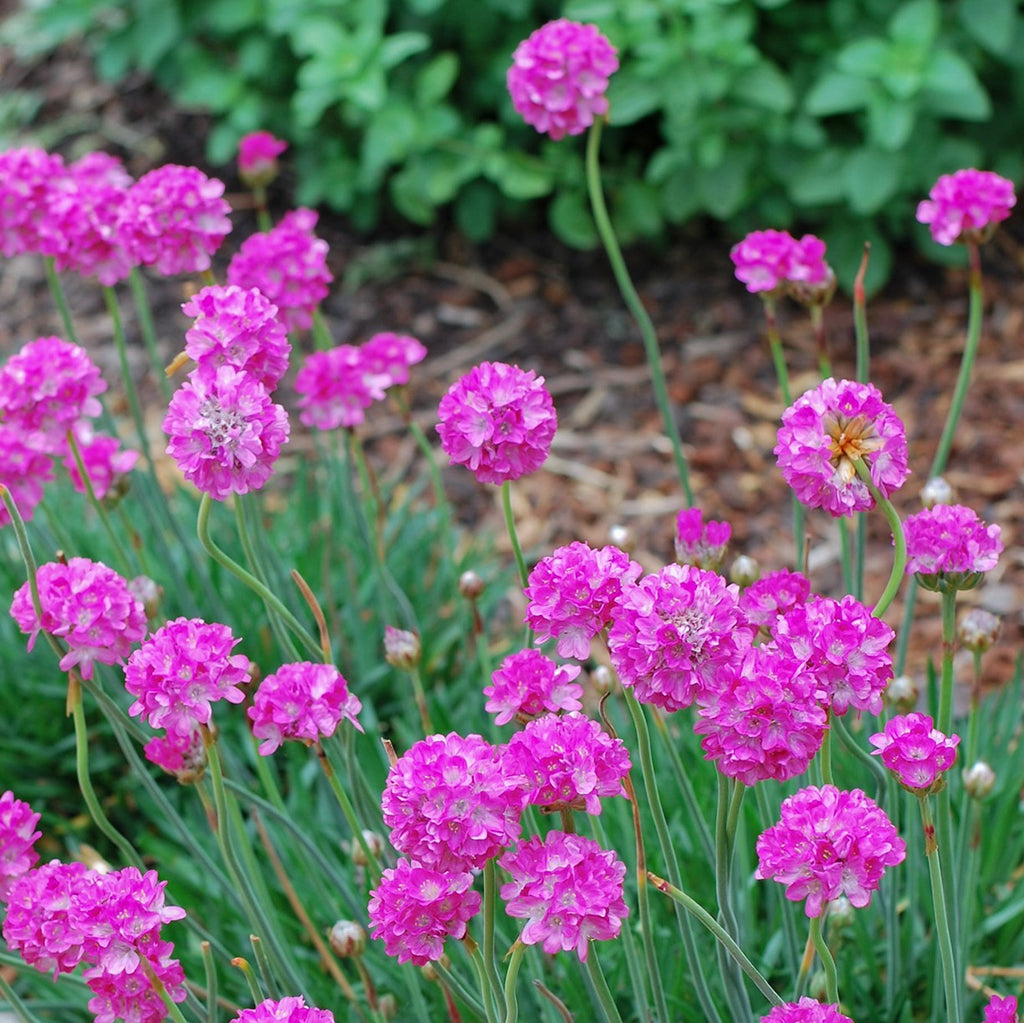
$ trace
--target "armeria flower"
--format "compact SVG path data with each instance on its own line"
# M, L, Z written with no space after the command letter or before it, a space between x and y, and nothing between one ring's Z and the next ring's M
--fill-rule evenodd
M602 632L611 621L613 611L624 587L634 584L643 572L642 567L617 547L609 545L595 550L584 542L577 541L557 549L537 563L530 572L525 593L528 599L525 622L540 642L555 638L559 656L583 660L590 656L590 640Z
M244 655L231 653L239 642L225 625L180 617L166 623L150 636L130 657L125 668L125 689L137 699L129 708L130 715L143 717L151 727L189 737L200 724L210 725L212 703L224 699L231 703L240 703L245 697L239 686L249 681L250 662Z
M360 346L343 344L330 349L314 352L306 358L296 377L294 387L299 396L300 419L305 425L322 430L329 430L341 427L350 428L363 423L365 410L385 397L385 384L381 373L371 372Z
M30 634L28 649L32 649L40 629L64 640L69 648L60 661L60 670L67 671L78 665L84 679L92 678L93 662L112 664L122 661L134 643L141 641L146 631L146 619L143 607L130 591L127 581L106 565L75 556L65 564L56 562L42 564L36 574L42 618L36 616L28 581L15 592L10 611L22 631Z
M779 616L773 629L773 635L778 646L795 659L803 661L818 681L826 704L838 715L845 715L850 708L879 715L883 707L883 694L893 675L892 660L888 650L895 632L852 596L848 594L839 601L819 595Z
M203 288L182 306L182 311L195 321L185 334L185 353L198 364L213 369L226 365L252 374L269 392L274 390L287 368L291 346L284 327L277 315L277 307L256 288L244 289L231 285L214 285Z
M724 666L737 658L750 639L750 632L743 626L738 607L738 589L714 573L693 567L672 564L624 589L614 612L608 642L611 661L623 685L632 686L637 699L673 712L690 705L703 685L710 683Z
M386 953L402 963L410 961L419 966L441 959L446 937L464 938L468 921L479 912L482 901L480 894L473 890L473 875L467 870L437 870L400 858L394 868L385 869L377 888L371 891L368 909L372 938L384 940Z
M992 172L980 171L972 168L941 176L929 193L930 198L919 203L917 210L917 220L930 226L932 237L940 244L948 246L959 240L985 241L991 234L997 223L1007 218L1016 201L1012 182Z
M288 417L283 407L273 402L265 387L252 375L225 365L212 372L194 372L173 396L162 426L169 439L167 451L187 479L203 492L218 500L260 489L274 472L274 465L289 434Z
M110 973L99 966L85 971L82 976L93 995L87 1006L94 1016L94 1023L113 1023L123 1020L133 1023L165 1023L167 1009L162 997L153 987L146 969L152 970L174 1003L184 1001L187 996L183 971L178 961L167 954L156 960L148 960L145 970L141 965L130 972Z
M24 431L18 426L0 422L0 481L9 490L20 515L26 522L32 519L35 509L43 498L44 485L54 479L53 463L51 458L30 444ZM9 524L11 520L6 504L0 503L0 527Z
M348 682L333 665L308 662L296 662L283 665L274 673L264 678L255 694L253 705L247 712L253 723L253 735L262 741L258 751L262 756L271 755L286 739L295 739L310 744L332 735L342 720L348 720L359 732L364 731L356 716L361 710L361 701L348 691Z
M750 293L773 292L784 288L791 268L795 241L788 232L770 229L751 232L731 249L730 256L734 264L736 277L744 283Z
M804 773L822 745L829 724L821 701L820 683L806 665L770 644L750 648L739 662L721 667L713 684L701 688L697 695L698 719L694 727L707 760L714 760L722 774L750 786L767 779L784 781Z
M1013 996L1002 997L994 994L985 1006L983 1023L1019 1023L1017 998Z
M805 900L804 912L809 917L821 917L827 903L844 894L857 909L868 905L872 894L878 887L886 867L901 863L906 854L905 844L884 811L860 789L842 791L831 785L807 786L782 802L779 821L760 835L755 846L760 861L754 875L761 879L773 879L786 886L786 898L792 901Z
M433 735L417 742L391 767L382 798L383 821L391 830L391 845L420 864L443 872L477 869L518 838L521 829L520 814L525 802L524 792L507 782L503 773L501 751L476 734L463 737L453 732L446 735Z
M851 1018L840 1012L837 1004L826 1004L805 996L794 1002L789 1002L772 1008L769 1013L761 1017L759 1023L854 1023Z
M884 402L879 391L871 384L829 378L796 400L784 413L775 452L782 475L804 505L825 509L836 517L870 509L876 503L866 484L857 474L855 461L862 458L867 464L872 482L884 498L901 486L909 474L905 427L890 405Z
M507 85L515 108L529 125L556 140L585 131L597 117L606 114L609 107L606 93L609 78L618 68L617 51L595 25L585 25L562 18L545 24L520 43L513 54L513 63L507 73Z
M471 470L480 482L500 484L533 472L547 459L557 425L557 418L551 397L544 385L544 378L516 366L498 362L483 362L471 370L451 386L439 405L437 430L444 450L452 464L462 465Z
M0 153L0 253L8 257L24 253L52 253L52 229L49 225L49 198L54 182L64 177L65 171L63 160L59 155L48 153L37 147L20 147Z
M496 714L495 723L502 726L515 718L534 718L546 713L560 710L576 711L581 709L582 687L574 682L581 670L578 665L558 665L537 650L531 648L509 655L492 675L492 684L482 690L488 698L484 710Z
M264 187L276 178L278 171L277 158L289 148L286 142L277 138L267 131L261 130L244 135L239 142L238 151L238 173L243 182L251 187Z
M207 754L202 735L197 726L194 730L186 734L174 732L168 732L163 736L152 739L144 747L143 753L147 759L168 773L174 775L181 784L189 784L199 780L203 776L207 763Z
M1000 526L983 522L972 509L959 505L936 505L906 518L903 524L907 549L907 573L917 575L921 584L932 590L944 585L959 589L967 589L976 585L983 573L994 568L1003 549Z
M278 314L288 331L311 328L315 309L327 295L333 276L327 267L328 243L313 235L319 215L311 209L299 208L287 213L270 232L252 234L244 241L229 263L227 277L229 283L247 289L256 287L278 307Z
M730 523L711 520L704 522L701 508L684 508L677 514L677 532L674 543L677 562L694 565L699 568L716 571L721 567L731 535Z
M622 783L632 765L624 742L605 733L598 722L576 712L562 716L550 714L528 723L523 731L513 735L503 752L504 772L509 783L523 788L527 794L527 802L550 810L583 809L589 814L601 814L601 798L627 794Z
M739 597L739 608L747 623L756 628L771 630L779 616L806 602L810 598L811 581L799 572L782 569L771 573L741 590Z
M363 361L369 373L379 378L380 386L386 388L396 385L408 384L410 368L424 359L427 353L426 347L414 337L390 332L382 332L374 335L360 346Z
M510 874L512 880L501 887L500 894L509 916L528 920L519 939L526 945L541 943L546 954L575 950L581 961L586 962L590 940L609 940L617 937L629 910L623 898L623 880L626 868L613 851L602 850L594 840L579 835L552 830L543 839L533 836L502 856L498 864Z
M0 902L5 902L13 882L34 866L39 858L33 847L42 834L35 829L41 815L33 811L29 804L14 797L12 791L6 790L0 798Z
M291 996L279 1000L267 999L253 1008L243 1010L229 1023L335 1023L335 1017L331 1011L307 1006L302 996Z
M117 484L133 469L139 458L139 452L122 448L120 439L95 430L92 421L84 418L75 422L72 431L94 496L101 500L114 490ZM63 458L63 464L76 491L85 494L85 486L77 462L69 449Z
M946 735L935 728L933 718L918 711L891 718L885 725L883 731L870 735L870 743L876 747L871 754L880 756L886 767L894 773L902 786L918 794L931 791L942 775L952 767L960 739L958 735Z

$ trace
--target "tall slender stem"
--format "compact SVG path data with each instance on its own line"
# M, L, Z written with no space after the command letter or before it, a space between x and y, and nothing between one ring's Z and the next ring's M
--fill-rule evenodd
M605 1019L609 1023L622 1023L621 1016L616 1005L593 945L588 950L586 966Z
M874 617L881 618L895 598L904 577L907 557L906 542L901 520L893 505L881 493L872 481L869 468L861 457L854 461L858 474L868 487L877 504L886 516L893 534L895 550L893 564L887 585L872 612Z
M839 1002L837 969L834 959L824 939L822 932L822 917L825 911L823 906L822 915L810 918L810 938L821 961L825 974L826 997L829 1002L835 1004Z
M150 357L151 364L165 402L170 402L172 389L166 374L163 369L153 317L142 274L137 267L133 267L128 278L134 301L142 335Z
M56 270L54 257L47 255L44 259L45 274L50 292L59 313L66 336L66 340L74 344L79 344L70 311L59 276Z
M870 344L866 311L865 279L870 255L870 242L865 242L862 258L855 280L853 292L854 304L854 323L856 347L856 378L858 382L867 383L869 376L869 354Z
M518 539L514 516L511 505L510 481L506 480L501 484L501 496L503 512L510 541L523 588L528 587L529 577L521 546Z

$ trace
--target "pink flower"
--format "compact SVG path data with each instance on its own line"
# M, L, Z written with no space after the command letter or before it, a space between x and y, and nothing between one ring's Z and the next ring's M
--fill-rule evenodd
M932 237L940 244L948 246L959 240L983 241L990 236L996 224L1007 218L1016 201L1012 182L992 172L965 169L940 177L929 193L930 198L921 202L917 210L917 221L930 225Z
M829 378L820 385L801 396L784 412L775 452L782 475L804 505L825 509L836 517L870 509L875 502L867 486L857 475L854 460L864 459L874 485L885 498L901 486L909 474L905 428L891 406L884 402L879 391L873 385Z
M132 594L125 579L105 565L77 556L65 563L51 562L40 566L37 573L41 619L36 616L28 581L15 592L10 612L23 632L31 633L27 649L31 650L40 629L64 640L69 648L58 666L65 672L78 665L84 679L92 678L93 662L112 664L122 661L134 643L141 641L146 631L146 618L142 605Z
M637 699L673 712L690 705L703 685L711 683L722 668L737 658L750 640L750 633L743 627L738 608L738 589L714 573L693 567L672 564L624 589L614 612L608 642L611 661L623 685L633 687Z
M101 500L111 492L119 481L133 469L139 457L139 452L132 450L122 450L120 439L96 431L91 421L83 418L75 422L72 429L91 487L96 498ZM63 464L76 491L85 494L85 485L73 454L69 448L63 459Z
M704 523L701 508L684 508L677 514L677 534L674 542L677 561L715 572L721 567L731 535L731 527L729 523L710 520Z
M361 346L362 357L368 372L379 378L381 387L386 388L396 385L406 385L409 380L409 369L426 358L427 350L415 337L388 332L374 335Z
M519 938L527 945L542 943L546 954L575 950L581 961L586 961L590 939L607 940L617 937L629 910L623 898L623 880L626 868L613 851L602 850L594 840L579 835L550 831L543 840L535 835L501 857L498 864L511 875L511 881L501 887L500 893L509 916L528 920Z
M798 572L781 569L770 574L748 586L739 593L739 609L749 625L759 628L771 630L779 616L806 602L810 595L810 582L805 576Z
M828 727L827 715L821 703L821 693L818 681L806 665L769 644L748 649L741 661L723 667L712 684L704 687L697 693L698 719L694 727L695 734L702 736L701 744L706 760L713 760L724 775L750 786L767 779L784 781L802 774L820 749Z
M760 1018L760 1023L853 1023L852 1019L840 1012L837 1004L823 1004L812 998L804 996L796 1002L791 1002L772 1008L769 1013Z
M302 996L292 996L278 1000L266 999L254 1008L242 1010L230 1023L335 1023L335 1017L331 1011L307 1006Z
M985 1007L983 1023L1019 1023L1018 1004L1016 997L1010 996L1004 997L993 995Z
M521 829L520 818L526 795L504 778L501 751L476 734L463 737L453 732L446 735L433 735L417 742L391 767L382 798L383 822L391 829L390 840L394 847L420 864L443 872L477 869L518 838Z
M332 735L342 720L348 720L359 732L364 731L356 717L361 709L361 701L353 694L349 693L347 681L333 665L307 662L283 664L277 671L263 679L255 695L253 705L247 712L253 723L253 735L263 741L258 749L261 755L270 755L287 739L295 739L310 744Z
M49 196L54 183L64 178L65 170L62 158L35 147L19 147L0 154L0 252L8 257L24 253L54 253L53 228L49 222Z
M906 518L903 524L907 548L907 573L935 577L931 582L936 583L941 579L958 588L967 589L976 584L981 574L994 568L1003 549L1000 526L996 524L986 525L972 509L958 505L937 504ZM922 585L930 581L922 578Z
M515 108L529 124L556 140L585 131L597 116L606 114L609 106L606 94L609 78L619 67L616 50L595 25L583 25L563 18L547 23L518 45L513 54L513 63L507 73L507 85Z
M730 255L735 267L735 274L751 293L772 292L785 286L789 276L794 250L795 241L788 232L769 229L750 233L732 248Z
M169 439L167 451L187 479L203 492L218 500L225 500L231 493L242 494L262 488L274 471L274 464L289 436L289 425L285 409L272 401L265 387L251 375L224 365L214 371L193 373L172 398L162 426Z
M879 886L885 867L898 865L906 856L905 844L882 809L861 790L842 791L831 785L807 786L782 802L780 820L760 835L755 846L760 860L754 876L761 879L771 878L786 886L786 898L792 901L806 900L804 910L807 917L820 917L826 904L844 894L853 906L861 908L869 904L872 894Z
M238 152L238 169L241 180L251 187L264 187L277 176L278 168L277 157L288 149L287 143L274 137L270 132L262 130L247 134L239 141Z
M142 965L131 971L111 974L99 966L86 971L82 974L93 996L88 1003L88 1008L94 1015L94 1023L114 1023L125 1020L135 1023L163 1023L168 1013L164 1001L154 988ZM149 959L148 964L174 1002L182 1002L187 996L183 971L178 961L166 954L157 959Z
M231 703L240 703L245 695L238 687L249 681L250 661L243 655L230 653L240 641L233 636L229 626L180 617L164 624L132 653L125 668L125 689L137 699L128 709L131 716L141 715L151 727L189 737L200 724L210 725L212 703L224 699Z
M445 939L450 936L459 939L465 937L468 921L479 912L482 900L478 892L473 890L473 876L469 871L432 869L401 858L394 868L385 869L377 888L371 891L368 909L372 938L384 940L386 953L397 958L399 963L411 961L419 967L442 958Z
M824 288L834 284L834 273L824 258L826 249L825 242L816 236L808 234L798 240L793 239L787 276L787 282L791 285L800 285L806 288Z
M544 378L510 364L483 362L471 370L451 386L439 404L437 429L444 450L453 464L463 465L472 471L480 482L500 484L533 472L547 460L558 419L551 398L544 386Z
M960 738L957 734L947 736L935 728L931 717L918 711L891 718L884 726L884 730L868 737L875 748L871 754L880 756L886 767L893 772L903 787L918 793L930 790L941 774L952 768Z
M330 430L339 427L351 428L364 422L364 410L385 397L385 383L381 374L370 370L361 348L353 345L342 345L312 353L305 360L295 379L295 389L299 396L300 419L305 425L322 430Z
M496 714L495 723L502 726L517 717L533 718L545 713L559 710L574 711L581 709L582 687L573 681L580 674L581 668L575 665L558 665L537 650L531 648L509 655L492 675L492 685L484 688L482 693L489 697L484 710Z
M643 572L642 567L621 550L611 545L595 550L585 543L578 541L556 549L551 555L540 560L530 573L525 593L529 601L524 621L535 634L539 643L556 637L559 656L583 660L590 656L590 640L603 631L611 621L613 611L624 587L634 584Z
M133 260L142 265L153 266L164 275L202 272L210 269L212 256L231 229L229 218L230 206L223 197L224 186L221 181L208 177L196 167L167 164L145 174L128 189L119 224L121 240Z
M29 804L15 798L11 791L7 789L0 798L0 902L5 902L13 882L33 867L39 859L33 845L42 834L35 829L41 815L33 811Z
M170 732L161 737L154 738L144 746L144 754L147 759L168 773L173 775L182 783L191 783L202 777L207 763L207 755L201 732L197 728L187 734Z
M291 346L275 305L255 288L247 290L231 285L214 285L203 288L182 306L182 311L195 320L185 335L185 350L189 357L204 368L216 369L225 364L253 375L269 392L274 390L287 368Z
M316 211L305 208L298 208L287 213L270 232L253 234L244 241L229 263L227 277L229 283L247 289L255 287L278 307L278 314L288 331L311 328L315 309L327 295L333 276L327 267L328 244L313 234L318 218Z
M585 809L588 814L601 814L601 798L626 794L622 782L631 767L629 753L622 741L605 733L598 722L577 712L561 716L550 714L528 723L523 731L512 736L503 753L504 772L508 783L525 789L528 803L550 809Z
M0 480L9 491L22 518L26 521L31 520L35 509L42 500L44 485L54 479L53 463L50 457L28 443L25 432L21 427L0 422ZM5 504L0 503L0 527L9 524L11 519Z

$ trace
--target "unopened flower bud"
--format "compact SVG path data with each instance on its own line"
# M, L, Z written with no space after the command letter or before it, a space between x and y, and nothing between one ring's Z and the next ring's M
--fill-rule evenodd
M936 476L928 479L921 492L921 500L924 507L928 509L940 504L945 505L953 504L954 494L952 487L946 479L940 476Z
M368 830L363 830L363 837L365 842L375 859L379 859L384 847L384 840L378 833ZM346 845L347 850L354 865L364 867L368 864L362 844L354 840Z
M830 927L848 927L853 924L856 911L848 898L844 894L840 896L828 904L828 918Z
M595 667L590 674L591 681L596 691L601 695L609 692L613 689L615 682L615 676L612 670L607 666L602 664Z
M278 173L278 164L277 157L287 149L287 145L284 141L277 139L267 131L258 131L246 135L240 140L238 154L238 169L241 180L250 187L264 187L276 178Z
M964 770L962 776L963 785L965 790L971 798L980 802L986 799L992 792L996 781L996 776L992 768L983 761L977 761L972 765Z
M761 578L761 569L759 563L753 558L747 555L739 555L734 560L731 567L729 577L731 583L735 583L741 588L747 587Z
M983 653L989 650L994 644L999 632L1001 621L995 614L980 608L973 608L964 615L959 624L958 631L958 638L963 647L975 653Z
M438 982L440 979L440 975L432 962L428 962L421 967L421 973L425 980L429 982ZM439 961L442 966L446 968L450 968L450 957L443 953Z
M469 600L475 600L482 594L485 585L483 579L475 572L471 570L466 570L460 575L458 587L460 594L465 598Z
M387 993L380 996L377 1003L377 1009L386 1021L397 1017L399 1009L398 1001L395 994Z
M340 958L349 958L362 955L366 949L367 937L365 930L355 921L346 920L340 920L331 927L328 933L329 942L332 949Z
M389 664L407 671L417 666L420 660L421 650L419 636L414 632L400 629L386 625L384 638L385 658Z
M164 591L155 581L145 575L139 575L128 582L128 589L142 604L147 618L152 619L156 617Z
M626 553L630 554L636 549L636 537L632 530L627 526L623 524L612 524L608 530L608 536L610 543L617 547Z
M910 676L902 675L894 678L890 681L883 695L884 700L889 707L898 712L904 712L912 710L917 703L919 696L919 689L917 684Z

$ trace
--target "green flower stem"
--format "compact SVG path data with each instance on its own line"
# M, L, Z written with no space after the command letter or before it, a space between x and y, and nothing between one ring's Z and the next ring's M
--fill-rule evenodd
M483 906L483 920L484 932L482 953L492 991L497 992L502 991L502 982L495 962L495 937L497 894L498 888L496 862L493 857L486 861L483 870L484 893Z
M17 994L2 972L0 972L0 993L3 997L3 1003L6 1007L10 1008L21 1023L43 1023L43 1021L31 1011L23 1000ZM19 965L24 966L23 961Z
M832 768L832 731L834 716L830 710L827 714L828 718L819 755L822 779L823 783L829 785L834 785L834 778Z
M722 772L717 772L718 790L715 843L716 852L715 867L715 883L720 923L725 931L738 940L740 936L732 898L731 875L735 833L742 793L741 783L737 782L733 786ZM736 963L728 958L726 949L718 945L719 966L734 1023L752 1020L751 1005Z
M843 583L848 593L853 594L855 586L855 576L853 550L850 535L850 522L846 516L841 516L836 521L840 543L840 555Z
M622 1019L600 964L593 942L591 942L588 951L586 962L586 968L601 1007L603 1018L609 1023L622 1023Z
M442 981L450 990L456 996L477 1016L482 1017L486 1015L483 1004L474 992L473 993L463 980L455 974L445 965L443 960L438 960L432 964Z
M640 330L649 367L656 399L666 433L670 440L679 479L688 506L694 506L694 497L689 477L689 469L672 409L661 361L660 349L653 324L633 284L607 210L602 189L599 165L599 147L603 121L597 117L591 127L586 146L586 175L589 195L596 228L605 249L622 296Z
M334 344L334 340L322 312L319 307L313 310L313 335L315 346L318 350L326 350L332 348Z
M497 994L493 988L491 978L491 972L486 967L479 947L468 935L462 940L467 949L476 972L487 1023L498 1023Z
M143 339L150 357L151 365L158 380L162 396L165 403L169 402L172 395L172 387L162 365L156 331L151 308L146 291L145 282L141 272L137 267L133 267L129 274L128 281L133 297Z
M822 914L811 918L809 927L810 939L821 961L825 975L826 1001L835 1004L839 1003L838 980L836 965L822 933Z
M889 500L882 495L872 481L869 468L861 457L853 460L858 474L868 487L877 505L881 508L887 519L893 534L895 551L891 573L887 585L872 612L874 617L881 618L894 599L904 578L907 557L905 537L899 515Z
M258 979L249 962L244 958L240 956L236 956L231 959L231 965L240 969L249 989L251 997L254 1003L257 1004L266 998L266 994L260 987Z
M518 938L511 950L504 984L505 1006L504 1023L517 1023L518 1017L518 1000L516 984L520 968L526 947Z
M47 255L44 259L44 270L50 292L59 313L66 336L66 340L74 344L78 343L73 321L60 278L56 270L54 257Z
M217 1000L218 996L218 980L215 961L211 949L210 942L202 942L200 946L204 967L206 987L205 996L207 1011L206 1023L218 1023L219 1015Z
M152 472L153 461L149 445L148 435L138 393L133 380L127 355L127 344L115 289L111 286L103 286L102 291L108 314L110 318L122 376L122 381L136 431L140 448L146 462Z
M956 590L943 590L941 596L942 648L939 700L936 727L946 735L950 735L953 726L954 660L956 637Z
M856 381L863 383L869 382L869 355L870 343L867 320L866 307L865 279L870 255L870 243L865 241L862 259L854 283L853 295L854 301L854 321L856 352Z
M504 516L513 552L523 588L528 586L528 574L522 550L518 538L511 502L510 480L505 480L501 486L501 497Z
M187 1023L187 1020L171 997L166 987L156 974L148 960L144 957L140 957L140 964L149 981L152 988L158 995L164 1003L166 1011L173 1023Z
M36 619L41 622L42 614L37 577L38 570L24 522L11 493L7 486L0 482L0 497L9 515L21 557L26 569L26 577L29 584L30 594ZM59 656L63 656L60 647L56 647Z
M261 184L254 184L252 188L253 202L257 217L257 225L260 232L267 233L273 229L273 222L269 212L266 186Z
M821 303L815 302L810 305L809 310L816 343L819 371L820 375L824 378L832 377L832 371L827 334L824 325L824 307Z
M786 959L790 964L798 961L799 952L796 931L792 915L789 911L790 903L785 899L784 890L779 884L770 886L773 900L776 906L785 944ZM759 816L760 831L764 831L776 821L776 808L771 805L765 785L754 785L754 790Z
M881 766L877 758L870 755L856 740L850 732L844 717L833 715L830 718L830 730L834 730L846 749L874 776L876 784L875 791L876 801L880 800L882 791L886 788L889 778L888 772Z

